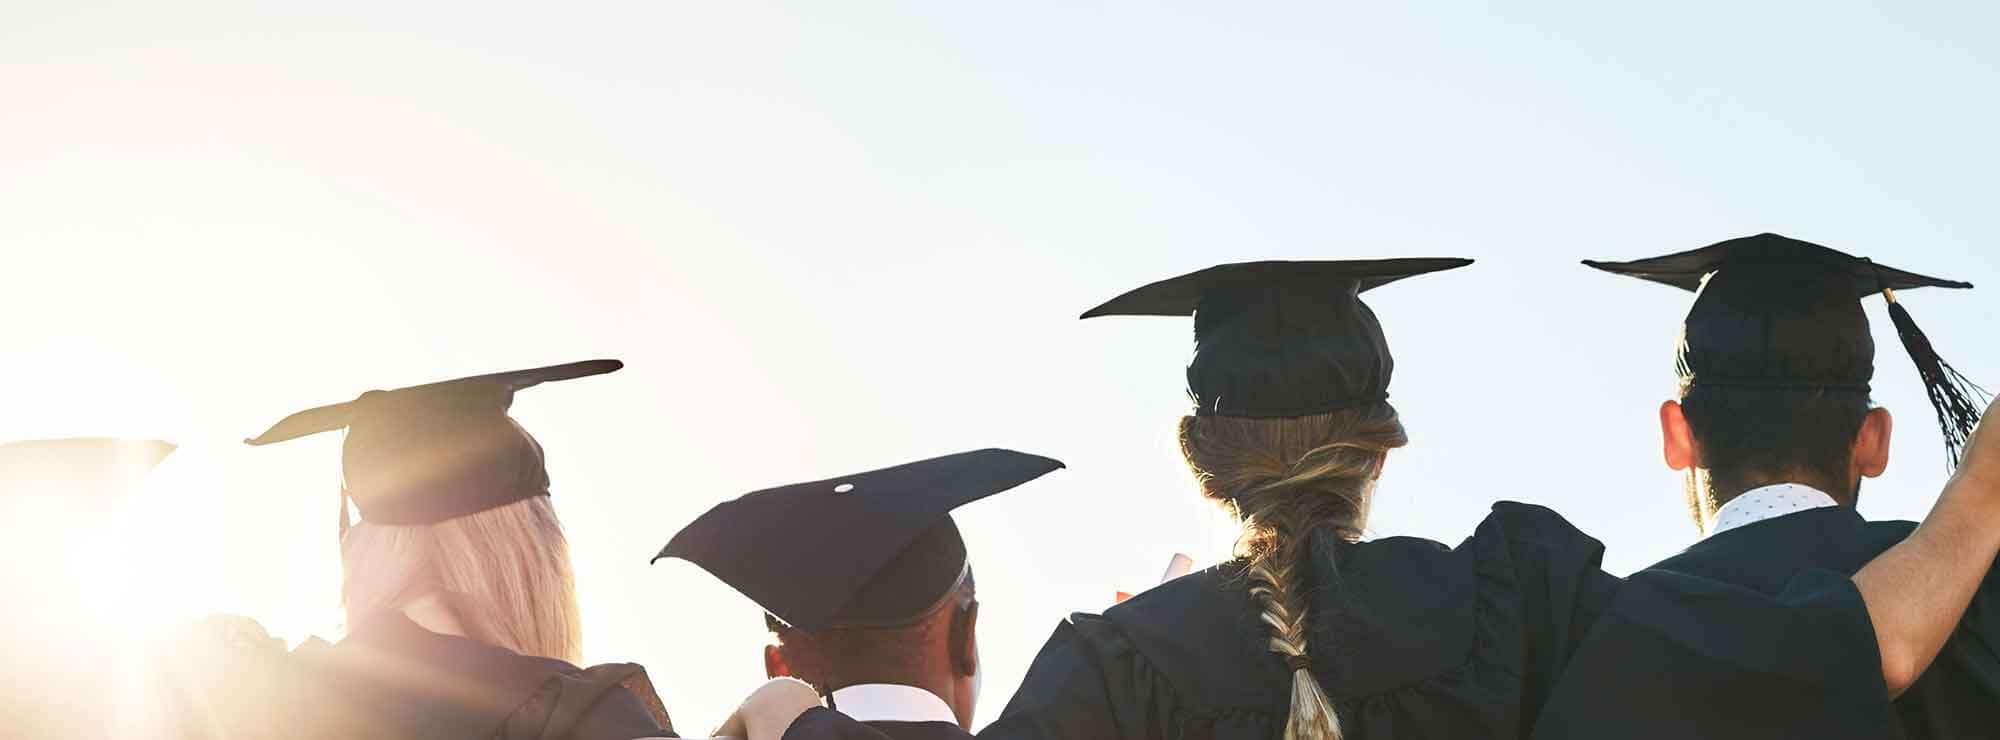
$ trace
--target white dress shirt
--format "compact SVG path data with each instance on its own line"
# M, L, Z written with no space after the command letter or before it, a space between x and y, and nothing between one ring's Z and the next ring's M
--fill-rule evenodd
M840 712L858 721L944 722L957 725L958 721L949 703L927 690L912 686L892 684L858 684L835 690L831 695L831 705Z
M1784 483L1757 488L1747 491L1726 503L1717 510L1705 536L1711 536L1732 529L1797 512L1839 505L1831 496L1810 486L1794 483Z

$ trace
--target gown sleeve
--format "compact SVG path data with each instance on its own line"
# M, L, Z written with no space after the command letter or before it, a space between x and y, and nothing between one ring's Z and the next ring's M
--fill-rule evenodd
M1157 675L1152 674L1114 627L1097 615L1078 614L1060 624L1034 660L1022 684L997 720L978 732L981 739L1106 740L1179 736L1167 731L1173 719L1171 692ZM876 740L887 736L832 709L814 708L801 715L786 731L782 740Z
M1914 737L1975 737L1991 733L2000 727L2000 571L1990 570L1955 632L1933 664L1896 704L1901 719Z
M1175 737L1181 735L1173 688L1132 645L1119 628L1101 616L1080 613L1059 624L1029 668L1019 689L996 721L981 731L979 737L1030 740L1065 740Z
M787 729L780 740L893 740L877 729L855 720L842 713L823 707L814 707L801 714Z
M1903 737L1887 698L1874 631L1858 590L1845 574L1822 570L1804 571L1775 597L1721 582L1654 568L1634 575L1596 623L1559 678L1533 730L1537 740L1616 736L1628 738L1712 738Z
M1569 664L1576 649L1623 586L1623 581L1601 570L1604 546L1547 507L1503 501L1496 504L1465 547L1479 558L1481 604L1512 604L1518 611L1514 625L1520 641L1488 628L1480 648L1494 662L1519 666L1518 731L1525 736L1558 678ZM1489 607L1486 612L1508 611ZM1517 643L1518 655L1509 654ZM1482 624L1497 622L1489 616Z
M677 737L662 709L657 710L633 690L635 685L650 693L651 685L641 666L629 664L601 664L575 673L565 672L550 676L535 693L507 719L501 738L535 740L542 738L565 738L571 740L632 740L636 738Z

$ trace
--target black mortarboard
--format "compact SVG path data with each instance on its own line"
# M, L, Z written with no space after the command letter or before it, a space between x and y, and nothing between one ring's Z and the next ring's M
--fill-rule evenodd
M507 415L515 392L540 384L613 372L624 366L618 360L598 360L470 377L386 391L370 391L353 400L291 414L246 444L261 445L344 428L341 526L346 527L345 499L351 496L364 521L390 525L432 524L548 493L549 485L542 448L530 434Z
M678 532L653 560L674 556L697 564L791 626L808 632L843 626L897 626L922 617L953 593L970 572L964 543L948 512L958 507L1025 483L1064 466L1055 459L1002 449L982 449L852 475L761 490L717 505Z
M1684 323L1676 358L1679 372L1687 385L1868 390L1873 373L1874 344L1858 300L1882 292L1902 343L1915 362L1944 434L1949 462L1954 465L1982 410L1979 388L1943 361L1893 292L1921 287L1972 288L1970 283L1936 278L1896 269L1812 243L1767 233L1724 241L1695 250L1655 258L1625 262L1583 261L1590 267L1698 292Z
M1394 364L1379 321L1358 294L1406 277L1461 267L1473 260L1453 258L1316 261L1267 261L1221 265L1143 286L1085 312L1080 318L1111 315L1194 316L1196 349L1187 369L1187 389L1199 415L1266 418L1308 416L1385 400Z

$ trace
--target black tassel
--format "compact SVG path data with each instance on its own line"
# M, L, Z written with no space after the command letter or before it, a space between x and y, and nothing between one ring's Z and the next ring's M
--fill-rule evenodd
M1936 412L1947 453L1948 470L1955 469L1990 397L1984 390L1957 371L1940 357L1929 339L1918 327L1906 309L1897 301L1893 291L1884 290L1890 315L1903 345L1915 364L1926 389L1929 400Z

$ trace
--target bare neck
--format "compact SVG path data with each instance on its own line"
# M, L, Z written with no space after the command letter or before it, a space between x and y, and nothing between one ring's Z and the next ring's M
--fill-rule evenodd
M436 592L430 592L404 604L401 608L403 615L426 630L441 634L462 637L469 637L462 623L442 595Z

